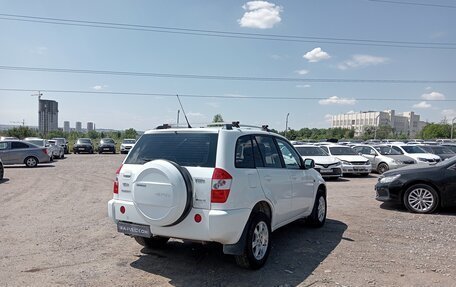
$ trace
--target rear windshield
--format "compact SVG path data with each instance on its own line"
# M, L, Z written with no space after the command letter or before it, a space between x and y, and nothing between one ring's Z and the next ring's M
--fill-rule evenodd
M146 134L141 137L130 152L124 164L143 164L149 161L160 159L170 160L182 166L215 167L218 134L214 133L172 133Z
M318 147L296 147L295 145L296 150L298 151L301 156L328 156L328 155L322 148Z

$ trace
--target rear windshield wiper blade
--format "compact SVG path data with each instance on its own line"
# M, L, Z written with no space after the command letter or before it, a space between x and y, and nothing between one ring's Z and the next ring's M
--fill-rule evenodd
M139 158L139 161L142 163L144 163L154 160L154 158Z

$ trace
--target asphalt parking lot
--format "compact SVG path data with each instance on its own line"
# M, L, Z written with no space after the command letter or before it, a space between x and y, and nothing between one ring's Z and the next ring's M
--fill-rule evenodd
M239 269L231 257L223 255L218 244L199 244L174 240L161 250L149 250L141 247L132 239L116 232L116 226L107 216L107 201L112 198L112 179L125 155L69 155L65 159L31 169L21 166L5 167L5 178L0 184L0 286L168 286L399 286L454 286L456 279L454 269L456 265L456 210L444 210L432 215L418 215L409 213L400 207L375 202L373 188L378 176L344 178L328 182L328 221L322 229L310 229L299 221L274 232L272 250L266 266L258 271Z

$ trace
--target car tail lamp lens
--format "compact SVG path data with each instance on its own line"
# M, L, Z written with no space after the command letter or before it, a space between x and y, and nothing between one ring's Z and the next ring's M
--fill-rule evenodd
M120 207L120 211L123 215L124 214L126 210L124 206L122 206Z
M48 150L46 149L42 149L42 151L46 154L48 154Z
M119 190L119 187L118 176L123 165L121 165L116 171L116 177L114 182L113 191L114 194L118 194Z
M232 177L228 172L220 168L215 168L212 176L211 187L211 203L224 203L226 202L230 192Z
M199 214L195 214L194 219L196 223L197 223L201 222L202 218L203 217Z

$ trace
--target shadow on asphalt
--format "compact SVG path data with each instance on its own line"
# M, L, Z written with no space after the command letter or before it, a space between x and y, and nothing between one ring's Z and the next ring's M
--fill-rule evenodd
M262 269L254 271L243 269L237 266L233 256L223 255L221 244L211 243L205 245L196 243L171 241L162 249L142 249L138 259L130 264L130 266L152 274L158 275L169 279L169 283L175 286L265 286L289 285L295 286L304 281L337 246L343 239L353 243L353 239L342 237L348 226L341 221L327 219L325 226L318 229L309 228L299 221L279 229L272 234L272 248L267 263Z
M382 202L384 203L380 204L380 208L387 210L390 210L399 212L410 213L402 204L387 202ZM454 207L447 207L443 208L439 208L434 214L435 215L441 215L456 216L456 208Z
M16 165L4 166L5 169L30 169L32 170L38 168L52 168L56 166L52 164L38 164L36 167L30 168L24 165Z

